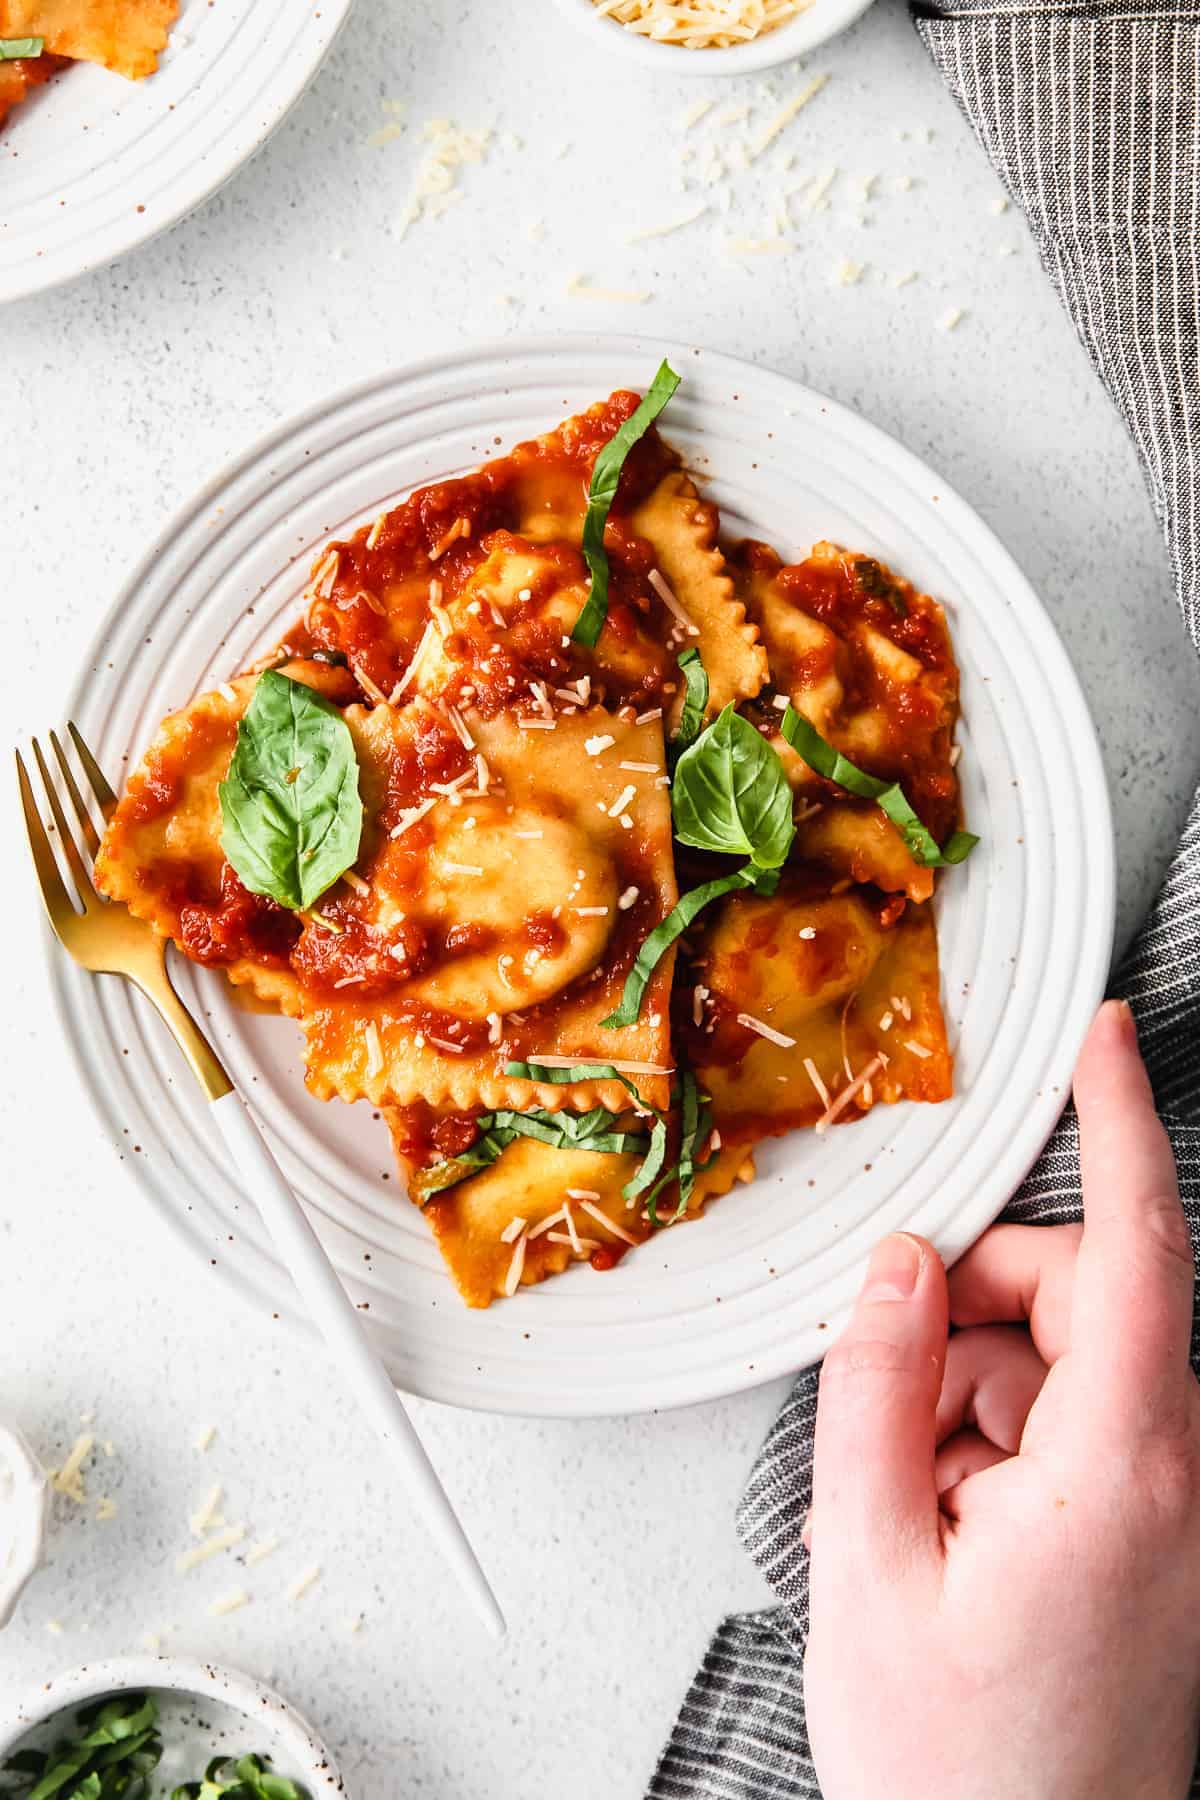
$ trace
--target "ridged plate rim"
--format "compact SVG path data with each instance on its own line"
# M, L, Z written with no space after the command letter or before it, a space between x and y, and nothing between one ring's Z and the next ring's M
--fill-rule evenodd
M772 1148L767 1176L601 1278L582 1269L480 1314L461 1309L414 1208L349 1163L375 1128L307 1114L288 1026L230 1008L213 977L182 969L181 990L209 1011L219 1044L268 1127L332 1254L368 1313L397 1384L430 1398L495 1411L564 1417L629 1412L709 1400L791 1371L821 1355L853 1294L872 1238L900 1223L925 1231L953 1258L990 1222L1039 1152L1063 1105L1086 1024L1103 989L1113 939L1114 863L1109 801L1094 730L1070 661L1044 609L1000 542L948 485L876 426L789 378L710 350L644 338L543 335L431 358L359 383L268 433L178 512L127 581L99 629L67 707L107 761L139 748L158 711L185 700L212 656L213 623L194 620L194 607L219 609L225 657L262 634L266 617L300 587L311 552L326 535L406 486L461 467L619 385L641 385L665 354L686 377L667 427L712 478L714 497L765 532L751 507L770 481L888 554L914 579L944 568L964 675L964 779L971 822L993 828L979 852L943 885L939 914L948 971L968 974L969 993L945 996L963 1067L964 1092L942 1108L878 1108L865 1122L817 1141L802 1133ZM161 1212L232 1287L282 1324L301 1324L290 1289L159 1028L122 983L93 979L56 957L53 984L82 1078L110 1138L140 1147L129 1160ZM146 670L163 686L168 668L176 689L143 691Z

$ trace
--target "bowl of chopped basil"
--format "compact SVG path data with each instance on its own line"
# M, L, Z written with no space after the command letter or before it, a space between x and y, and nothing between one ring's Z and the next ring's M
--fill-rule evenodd
M323 1800L346 1791L332 1756L316 1732L285 1700L252 1677L202 1662L146 1656L93 1663L43 1684L16 1705L0 1712L0 1794L7 1800L147 1800L152 1795L178 1800Z

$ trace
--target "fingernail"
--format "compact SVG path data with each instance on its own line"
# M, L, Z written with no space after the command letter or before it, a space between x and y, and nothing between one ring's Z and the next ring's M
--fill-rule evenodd
M867 1301L908 1300L914 1293L923 1257L922 1245L906 1233L896 1233L882 1240L872 1254L860 1298Z
M1129 1004L1123 998L1110 1003L1115 1022L1126 1036L1136 1042L1137 1036L1136 1021Z

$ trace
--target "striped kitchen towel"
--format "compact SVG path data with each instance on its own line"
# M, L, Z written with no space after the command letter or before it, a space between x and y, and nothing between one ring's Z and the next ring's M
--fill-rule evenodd
M1169 548L1181 611L1194 647L1200 646L1200 5L1085 0L962 0L941 8L916 6L916 28L1012 198L1028 217L1040 258L1136 444ZM760 1453L738 1514L738 1533L780 1598L778 1608L725 1619L708 1649L649 1788L650 1800L808 1800L819 1795L805 1727L801 1671L808 1616L807 1558L799 1537L810 1499L817 1372L801 1375ZM1155 1090L1175 1147L1193 1239L1200 1235L1200 789L1155 906L1111 986L1132 1004ZM1069 1112L1004 1217L1054 1224L1080 1217L1077 1129ZM1193 1363L1200 1357L1200 1334L1193 1332Z

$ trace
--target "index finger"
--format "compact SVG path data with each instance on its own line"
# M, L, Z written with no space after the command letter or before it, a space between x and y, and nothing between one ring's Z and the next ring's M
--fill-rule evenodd
M1103 1005L1086 1039L1075 1074L1074 1094L1079 1123L1085 1227L1077 1261L1071 1325L1072 1360L1078 1356L1100 1406L1095 1416L1125 1436L1172 1429L1184 1416L1191 1380L1189 1353L1193 1305L1194 1265L1189 1232L1180 1202L1175 1162L1167 1134L1156 1114L1151 1086L1139 1053L1133 1015L1122 1001Z

